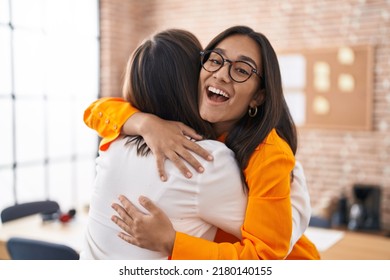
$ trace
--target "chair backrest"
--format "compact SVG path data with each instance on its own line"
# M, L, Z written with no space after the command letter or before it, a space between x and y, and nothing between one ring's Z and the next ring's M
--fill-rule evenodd
M14 237L7 240L7 249L11 259L16 260L79 260L79 254L73 249L65 245L30 239Z
M19 204L14 205L6 208L2 210L1 215L1 219L2 223L3 223L20 218L31 215L39 213L43 213L48 214L58 212L60 208L58 203L55 201L46 200L44 201L38 201Z
M327 228L331 228L331 220L326 218L314 216L310 217L309 226L314 227Z

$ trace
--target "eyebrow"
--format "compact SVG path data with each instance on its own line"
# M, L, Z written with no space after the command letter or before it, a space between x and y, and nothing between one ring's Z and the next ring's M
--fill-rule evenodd
M238 61L244 61L252 63L255 67L257 70L257 65L255 61L251 58L247 56L243 55L241 55L238 57ZM216 51L224 55L226 55L226 53L224 49L219 48L215 48L214 51Z

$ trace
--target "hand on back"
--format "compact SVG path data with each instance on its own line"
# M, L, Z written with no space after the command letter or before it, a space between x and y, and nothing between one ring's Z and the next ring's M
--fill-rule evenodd
M196 133L196 131L180 122L164 120L151 114L146 114L138 115L138 112L126 122L123 128L123 133L127 133L126 128L129 121L133 122L137 121L139 129L138 133L143 137L146 143L151 150L156 159L158 172L162 181L167 181L167 175L165 171L164 163L166 159L170 159L186 178L192 178L192 173L184 163L187 162L198 172L202 173L204 169L200 163L190 152L191 151L207 160L211 160L213 159L209 152L205 150L192 140L201 140L202 136Z

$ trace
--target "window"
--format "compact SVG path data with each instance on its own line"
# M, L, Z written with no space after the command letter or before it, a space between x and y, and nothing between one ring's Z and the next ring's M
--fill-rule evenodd
M57 200L63 209L78 207L89 201L90 192L95 173L95 161L98 142L96 134L83 124L83 111L98 96L99 86L99 57L98 0L58 0L54 1L34 0L0 0L0 119L0 209L12 204L41 199L49 199Z

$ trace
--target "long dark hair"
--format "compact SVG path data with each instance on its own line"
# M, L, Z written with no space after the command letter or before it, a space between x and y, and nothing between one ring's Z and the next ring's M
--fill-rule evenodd
M273 128L276 128L278 135L286 141L295 155L297 148L297 137L296 128L284 98L280 71L277 56L269 41L263 34L256 32L250 28L245 26L234 26L224 31L215 37L207 46L204 50L212 50L222 41L227 37L238 34L247 36L254 40L258 45L261 52L261 74L263 77L261 82L260 89L264 91L264 99L262 103L258 108L258 112L255 117L251 117L247 114L241 119L227 135L225 143L228 147L234 151L237 160L242 170L246 168L250 157L258 145L262 143Z
M199 57L199 53L201 49L201 45L197 38L191 33L187 31L178 29L169 29L158 33L149 39L143 42L134 52L127 66L123 88L123 95L125 99L142 112L153 114L163 119L177 121L181 122L191 127L203 135L207 138L215 138L211 125L201 119L198 108L198 84L200 68ZM138 146L138 154L146 155L150 150L139 135L135 137L131 137L129 142L136 142Z

